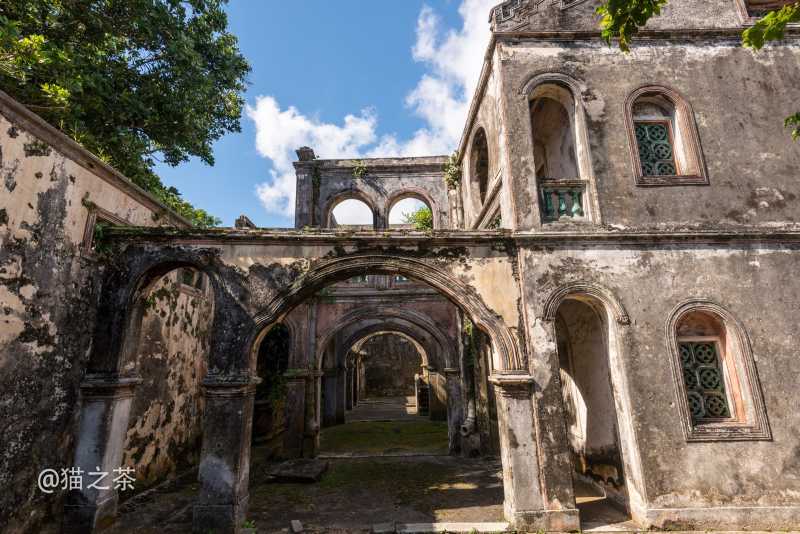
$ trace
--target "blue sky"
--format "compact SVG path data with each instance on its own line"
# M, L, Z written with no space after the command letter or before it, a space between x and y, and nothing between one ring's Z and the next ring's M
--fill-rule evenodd
M418 0L385 0L377 3L363 0L326 0L278 1L232 0L228 7L230 30L239 37L240 48L252 66L241 133L227 135L215 145L215 167L192 161L175 168L161 165L157 170L166 184L176 186L189 201L221 218L224 226L231 226L235 218L244 212L260 227L293 226L293 149L305 143L315 148L319 157L366 157L382 155L417 155L448 152L455 148L488 39L488 16L493 0L447 0L426 3Z

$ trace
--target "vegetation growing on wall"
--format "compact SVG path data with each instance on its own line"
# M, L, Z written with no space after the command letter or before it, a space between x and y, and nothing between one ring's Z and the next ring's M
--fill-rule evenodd
M128 2L114 1L85 3L72 0L0 1L0 82L4 90L185 217L198 226L214 226L221 221L184 200L175 188L165 186L153 170L158 161L175 166L193 157L213 166L212 144L227 132L239 131L246 75L250 68L239 51L236 37L227 31L226 0L207 0Z
M367 168L365 162L362 160L356 160L352 171L352 175L356 178L363 178L367 173Z
M404 224L412 224L416 230L423 231L428 231L433 230L433 217L432 210L426 206L422 206L415 211L408 213L403 213L403 220Z
M448 159L443 168L444 174L444 180L449 190L453 190L456 189L461 180L461 168L458 162L458 152L454 152Z
M618 39L618 45L622 51L628 52L633 38L646 24L651 18L660 14L662 8L667 5L669 0L607 0L596 9L601 18L602 37L609 45L613 39ZM758 52L767 42L783 39L787 24L800 22L800 2L796 2L768 12L752 26L743 31L742 45ZM796 140L800 137L800 111L784 119L784 125L791 130L792 138Z

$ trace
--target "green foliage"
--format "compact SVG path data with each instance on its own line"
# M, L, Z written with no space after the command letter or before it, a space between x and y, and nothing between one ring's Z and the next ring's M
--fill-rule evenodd
M105 222L97 222L94 227L92 241L93 253L100 255L104 255L110 252L110 246L107 241L107 231L112 225Z
M766 42L770 41L783 39L786 26L791 23L795 23L800 22L800 2L783 6L782 8L769 12L752 26L743 32L743 45L750 48L757 50L761 49Z
M252 520L246 520L242 525L243 528L248 529L255 529L256 525L254 521Z
M629 46L633 37L647 22L652 17L660 14L662 7L667 4L667 0L607 0L604 4L598 7L596 11L601 17L602 38L610 44L613 39L618 39L619 47L624 51L629 51Z
M367 168L365 162L362 160L356 160L352 171L352 175L356 178L363 178L367 173Z
M610 44L613 39L617 39L621 51L628 52L632 38L647 22L650 18L659 14L663 6L667 4L668 0L606 0L604 4L597 8L597 12L601 17L602 38ZM743 46L759 51L767 42L783 39L787 24L800 22L800 0L767 13L752 26L744 31L742 37ZM793 140L800 139L800 111L784 119L785 127L790 128Z
M413 224L415 229L421 231L429 231L433 230L433 215L431 209L425 205L413 212L412 213L402 213L404 224Z
M461 168L458 162L458 152L454 152L448 159L443 168L444 174L444 180L449 190L455 190L460 182L461 180Z
M0 83L3 89L184 216L201 226L217 225L220 221L182 199L176 189L165 187L153 170L157 160L175 166L195 156L210 165L214 163L212 144L227 132L239 131L246 75L250 68L239 51L236 38L227 31L226 0L106 0L91 2L76 0L11 0L0 3Z
M792 138L795 140L800 139L800 111L791 116L786 118L784 123L786 128L792 128Z

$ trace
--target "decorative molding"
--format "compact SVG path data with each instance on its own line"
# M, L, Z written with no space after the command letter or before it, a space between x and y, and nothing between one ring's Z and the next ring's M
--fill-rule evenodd
M494 8L492 13L492 17L496 23L502 23L514 19L518 19L529 16L538 12L545 4L550 5L558 4L561 11L577 6L587 0L507 0L500 5Z
M531 398L533 391L533 386L535 382L533 376L525 374L494 374L489 377L489 382L494 385L495 389L502 397L520 399Z
M202 382L203 391L206 398L210 397L221 398L237 398L251 396L255 395L256 386L261 383L262 379L256 376L239 375L235 376L211 375L207 375Z
M625 100L624 109L625 126L628 137L628 147L636 186L673 186L694 185L705 186L710 184L707 170L698 132L693 109L686 99L677 90L661 85L645 85L631 92ZM687 152L688 158L696 167L696 173L681 173L679 168L677 175L659 176L651 176L643 174L633 116L633 107L637 99L643 96L652 94L661 95L671 102L674 107L674 118L675 128L681 130ZM673 142L673 153L676 147Z
M132 398L136 387L143 381L138 377L123 377L116 375L94 375L88 374L80 385L81 394L88 399L113 399Z
M671 312L665 326L666 341L671 363L678 406L686 442L763 440L771 440L772 438L749 337L743 325L727 310L709 299L703 298L694 298L681 303ZM709 313L721 319L727 331L734 334L740 352L733 356L737 365L733 366L744 370L744 376L737 376L742 393L752 406L750 417L745 421L734 421L722 423L711 423L693 424L689 407L677 339L677 327L686 314L697 311Z
M565 284L558 288L549 295L544 304L540 313L540 317L546 321L554 321L559 307L567 298L585 296L592 297L603 303L607 309L613 316L617 323L623 325L630 325L630 319L624 307L611 291L596 283L588 281L578 281Z

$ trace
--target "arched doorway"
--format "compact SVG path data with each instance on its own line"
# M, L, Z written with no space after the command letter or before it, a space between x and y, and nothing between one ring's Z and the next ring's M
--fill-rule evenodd
M617 367L615 329L609 319L605 305L598 299L583 295L570 295L559 304L555 313L555 327L567 442L572 461L572 477L576 503L579 510L582 529L614 524L631 526L631 489L635 490L635 475L632 471L629 445L623 438L631 433L629 421L624 417L619 393L620 371Z
M286 403L287 387L285 374L289 365L291 346L291 332L285 324L279 323L269 328L260 340L256 357L256 372L260 382L256 387L254 405L252 439L254 443L265 445L264 449L270 457L281 452L282 446L282 435L286 430Z

